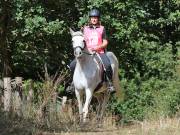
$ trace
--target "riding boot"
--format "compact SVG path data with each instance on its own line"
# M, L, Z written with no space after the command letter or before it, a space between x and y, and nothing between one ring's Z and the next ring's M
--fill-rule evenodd
M74 85L73 80L67 88L66 87L66 92L70 94L72 94L75 90L75 89Z
M67 83L67 88L66 86L65 91L69 94L74 94L72 93L76 90L75 89L73 81L73 75L75 67L76 62L74 59L71 63L69 68L70 72L70 78L68 82Z
M106 75L108 83L108 92L112 93L112 94L116 92L116 91L113 85L112 78L112 74L108 72L106 72Z
M112 93L112 94L116 92L116 91L113 85L112 80L108 80L108 92Z

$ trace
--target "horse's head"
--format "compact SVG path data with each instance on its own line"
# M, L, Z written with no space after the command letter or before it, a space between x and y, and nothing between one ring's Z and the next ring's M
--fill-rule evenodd
M72 43L74 51L74 54L76 58L78 58L82 56L83 55L83 51L85 48L85 46L83 34L81 31L74 32L71 28L70 31L72 38Z

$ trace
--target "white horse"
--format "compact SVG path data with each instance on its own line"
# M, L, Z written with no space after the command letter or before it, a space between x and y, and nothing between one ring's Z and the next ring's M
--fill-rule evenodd
M92 98L94 96L96 97L99 103L99 110L100 116L98 117L102 117L106 105L109 98L109 93L107 89L107 85L105 82L104 85L96 92L94 92L94 91L98 85L102 80L101 72L102 72L99 64L97 64L97 60L95 59L95 55L86 48L84 41L83 33L80 31L75 32L71 29L70 28L70 32L72 36L72 42L74 51L74 55L76 59L76 65L73 77L73 81L75 88L75 92L78 102L79 111L80 117L80 121L82 122L86 122L86 118L88 113L89 106ZM121 93L119 84L118 69L118 61L115 55L111 52L107 52L107 55L110 60L113 71L113 84L116 90L116 96L121 98ZM85 92L85 102L83 105L84 94Z

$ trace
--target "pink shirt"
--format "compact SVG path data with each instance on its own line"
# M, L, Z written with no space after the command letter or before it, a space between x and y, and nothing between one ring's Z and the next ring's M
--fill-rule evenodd
M97 46L102 45L102 40L103 42L102 36L104 28L103 26L95 27L97 28L92 28L89 26L85 26L84 29L84 36L87 48L90 50L91 50ZM96 52L100 53L104 53L105 52L103 48L101 49L100 49Z

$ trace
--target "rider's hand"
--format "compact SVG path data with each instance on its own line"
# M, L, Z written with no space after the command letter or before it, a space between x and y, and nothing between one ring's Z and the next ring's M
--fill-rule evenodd
M92 49L91 50L91 54L95 54L96 52L96 50Z
M97 47L92 48L92 51L97 51L102 48L99 46L95 46Z

